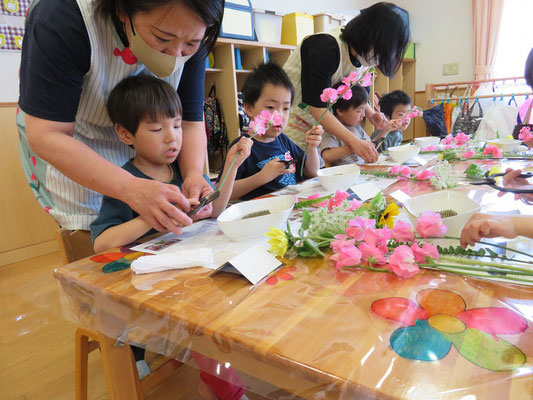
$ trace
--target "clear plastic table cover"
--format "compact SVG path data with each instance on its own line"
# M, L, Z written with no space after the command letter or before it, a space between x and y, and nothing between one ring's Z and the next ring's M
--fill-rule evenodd
M469 278L427 270L409 279L402 279L391 274L357 270L337 270L329 258L283 259L284 265L254 287L242 278L226 272L209 275L211 271L201 268L136 275L130 269L104 274L102 268L111 256L101 255L95 258L82 260L55 270L54 275L60 285L61 304L64 315L83 326L99 331L112 338L142 346L148 350L194 364L190 357L191 352L216 360L201 367L206 372L225 380L225 370L232 368L241 378L247 393L256 393L268 399L345 399L364 398L425 399L432 398L461 399L524 399L533 397L533 287ZM488 209L505 206L522 207L521 203L508 198L499 198L491 188L476 188L480 202ZM387 190L391 192L400 188L410 195L428 189L410 182L400 182Z

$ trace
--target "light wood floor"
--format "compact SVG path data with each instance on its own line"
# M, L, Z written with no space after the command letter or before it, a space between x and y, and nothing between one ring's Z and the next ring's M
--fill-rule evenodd
M57 252L44 256L0 267L0 400L71 400L75 398L74 372L74 334L76 325L65 320L61 314L57 297L58 287L52 276L52 270L62 264ZM148 398L162 400L190 400L199 398L196 390L199 380L199 372L192 367L184 365L169 379L150 393ZM106 390L104 373L99 352L94 350L89 356L89 400L103 400L108 398ZM147 355L148 364L157 363L157 356ZM266 398L248 393L250 399L258 400ZM279 398L293 398L283 395Z

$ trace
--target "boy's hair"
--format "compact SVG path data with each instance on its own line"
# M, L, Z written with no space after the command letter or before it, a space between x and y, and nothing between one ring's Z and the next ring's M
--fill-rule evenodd
M379 103L380 110L390 119L395 107L400 104L403 105L411 105L411 99L408 94L401 90L397 90L383 96L380 100Z
M254 105L260 97L265 85L269 83L275 86L282 86L288 89L291 94L291 105L294 98L294 87L287 73L277 64L273 62L266 63L261 63L255 67L245 80L242 91L243 97L243 101L245 104Z
M166 82L149 75L139 75L127 77L116 85L111 92L106 104L107 110L112 123L121 125L133 135L137 132L140 122L147 117L154 121L162 117L173 118L182 115L182 106L178 95L175 89Z
M346 100L342 97L333 104L332 109L335 116L338 111L345 111L351 108L356 108L360 106L368 101L368 94L367 90L363 87L359 85L354 85L351 90L352 92L352 97L348 100ZM344 84L341 82L334 86L335 89Z
M526 82L533 90L533 48L532 48L527 58L525 66L525 76Z
M381 2L373 5L361 11L361 13L352 19L342 30L341 39L356 51L360 55L366 57L372 52L378 61L378 68L382 71L385 76L392 77L396 72L401 64L402 59L410 39L409 20L409 14L403 9L391 3Z

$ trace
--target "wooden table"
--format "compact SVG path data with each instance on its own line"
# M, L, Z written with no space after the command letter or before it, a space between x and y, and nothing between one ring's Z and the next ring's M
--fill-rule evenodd
M223 362L228 362L237 369L304 398L328 399L391 398L425 399L434 398L457 399L533 399L533 288L472 279L425 270L411 279L400 279L391 274L355 270L337 271L327 258L323 259L305 259L285 260L286 266L269 280L254 287L232 274L218 274L208 278L209 271L200 268L135 276L129 269L109 274L101 273L102 264L86 259L58 269L55 273L67 297L76 307L80 323L116 339L128 331L130 340L144 343L148 349L175 357L186 347ZM378 300L392 297L409 299L415 302L420 291L427 293L459 295L464 301L464 308L500 307L511 310L528 324L527 330L516 334L492 334L490 340L507 340L527 356L524 364L513 372L496 372L478 366L464 357L452 346L444 357L436 361L416 361L399 356L391 346L390 338L394 331L406 325L384 318L372 310L372 304ZM431 190L423 185L401 182L386 191L391 192L400 187L412 193ZM128 399L135 392L133 376L121 376L121 384ZM487 188L477 188L491 198L498 199ZM505 197L502 202L514 201Z

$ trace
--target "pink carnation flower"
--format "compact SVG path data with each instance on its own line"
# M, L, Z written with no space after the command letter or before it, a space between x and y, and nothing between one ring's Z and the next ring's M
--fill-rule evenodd
M339 252L331 256L331 260L336 261L336 268L340 269L345 266L356 266L360 264L361 260L362 254L360 250L354 246L347 246L339 249Z
M404 245L400 245L395 249L393 253L389 258L389 270L394 273L398 276L405 278L409 278L415 275L419 272L419 268L415 261L414 255L412 250L408 246Z
M459 132L454 139L457 144L457 145L461 146L472 139L466 134L462 132Z
M426 180L435 175L434 172L427 170L424 170L420 171L416 171L414 172L414 176L417 180L421 181Z
M433 145L431 145L421 149L422 152L430 151L434 151L438 149L437 146Z
M433 259L439 259L439 254L437 248L433 245L428 243L424 243L421 248L417 243L413 243L410 248L413 252L416 262L421 263L425 263Z
M483 150L483 155L486 156L491 155L496 158L502 158L502 154L499 148L495 145L487 145L485 148L484 152Z
M339 95L340 95L341 93L344 100L348 100L351 99L352 95L352 92L348 85L343 85L339 86L337 90Z
M386 264L386 259L382 251L375 246L364 242L360 244L359 249L362 255L362 261L372 265L382 265Z
M531 134L531 131L529 127L528 126L524 126L520 131L518 138L523 141L525 142L529 142L533 141L533 134Z
M460 154L461 157L464 158L470 158L474 156L475 154L476 153L472 150L468 150L467 152L461 153Z
M349 75L342 80L342 81L345 85L350 86L355 83L356 83L359 77L359 74L355 71L351 71Z
M439 213L429 211L425 211L420 216L416 227L416 231L423 237L440 237L444 236L447 231L447 227L442 223L442 219Z
M338 94L337 90L333 88L327 88L325 89L324 89L320 97L321 101L325 103L329 102L333 103L337 100Z
M354 239L358 242L364 240L368 231L375 227L375 219L366 219L358 216L353 220L349 220L349 226L346 230L346 234L350 237Z
M448 145L452 143L453 141L453 136L452 134L448 134L446 137L441 140L441 143L444 145Z
M414 233L412 230L412 225L404 221L398 220L395 224L393 228L391 233L394 240L401 242L412 242L414 239Z

